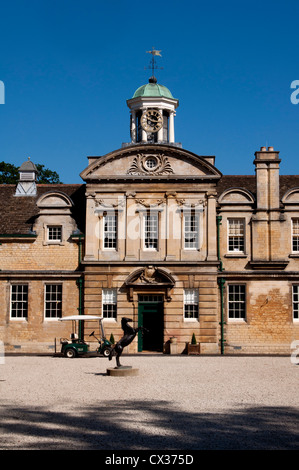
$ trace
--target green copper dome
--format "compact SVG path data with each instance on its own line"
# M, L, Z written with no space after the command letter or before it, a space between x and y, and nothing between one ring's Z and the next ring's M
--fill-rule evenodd
M149 83L138 88L135 92L133 96L133 98L142 97L164 97L174 99L169 89L166 87L157 83L155 79L149 79Z

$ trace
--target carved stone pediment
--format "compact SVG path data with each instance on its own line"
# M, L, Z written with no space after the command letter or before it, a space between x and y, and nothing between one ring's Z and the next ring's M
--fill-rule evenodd
M144 268L138 269L131 274L125 281L125 285L129 287L144 286L161 286L170 287L174 286L175 282L171 275L163 270L155 267L151 265Z
M128 175L132 175L139 176L144 175L153 176L157 176L173 174L174 172L168 159L164 154L145 154L139 153L134 159L127 172Z
M83 180L89 182L98 182L104 180L118 180L122 181L135 179L140 180L153 178L185 181L189 179L193 180L197 179L202 180L207 179L217 180L221 177L221 173L210 162L210 158L196 155L186 150L172 147L168 145L152 144L134 145L117 150L101 157L94 157L90 158L90 165L80 174Z

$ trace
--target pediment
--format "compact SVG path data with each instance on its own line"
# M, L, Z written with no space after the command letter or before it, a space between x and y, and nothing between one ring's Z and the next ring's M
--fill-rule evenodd
M218 199L219 204L237 204L250 205L254 204L254 196L248 190L241 188L229 188L220 195L219 200Z
M52 212L59 213L69 214L73 203L71 199L65 193L58 191L49 191L41 196L37 201L37 205L39 209L40 214Z
M292 188L287 191L284 195L282 199L282 202L285 204L299 204L299 189L297 186L296 188Z
M172 276L164 270L157 268L153 266L146 266L148 267L138 269L128 276L124 284L129 287L143 286L154 286L152 285L170 287L174 286L175 282Z
M115 151L101 157L93 158L91 163L81 174L82 179L88 182L109 179L120 179L124 180L141 179L198 179L214 178L219 179L222 175L211 163L209 157L204 157L196 155L191 152L166 145L159 145L136 145Z

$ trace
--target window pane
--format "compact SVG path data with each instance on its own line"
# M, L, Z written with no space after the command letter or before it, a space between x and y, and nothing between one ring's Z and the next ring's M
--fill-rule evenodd
M199 217L194 214L190 214L192 215L185 215L184 218L184 234L185 248L190 248L197 249L198 247L198 218Z
M116 249L117 237L117 220L116 215L112 214L108 214L103 217L104 224L104 248L111 248Z
M229 219L228 222L228 251L233 251L244 252L244 220L242 219Z
M228 285L228 317L231 319L245 319L246 308L245 295L245 285Z
M299 250L299 219L292 219L292 251L294 252L298 252Z
M11 318L27 318L28 312L28 285L18 284L20 285L12 285L11 288Z
M48 241L61 241L62 239L62 227L60 226L48 226Z
M152 302L156 303L159 302L163 302L163 295L154 295L148 294L150 295L145 294L141 294L139 295L138 296L138 301L141 302L148 302L148 303Z
M117 290L115 289L103 289L102 292L102 312L103 318L115 318L116 320L117 312Z
M51 284L45 286L45 318L60 318L62 315L62 284Z
M185 289L184 292L184 318L187 319L198 319L198 290L196 289Z
M298 285L294 285L293 288L293 318L294 320L298 320L299 318L299 287Z
M146 214L144 220L144 238L145 248L150 249L157 249L158 247L158 214Z

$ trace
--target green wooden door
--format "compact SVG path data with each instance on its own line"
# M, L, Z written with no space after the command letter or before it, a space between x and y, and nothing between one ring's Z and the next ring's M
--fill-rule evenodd
M143 337L141 332L138 333L138 351L140 352L144 350L153 351L163 351L164 324L163 315L163 302L138 302L138 326L142 326L150 331L143 334Z

